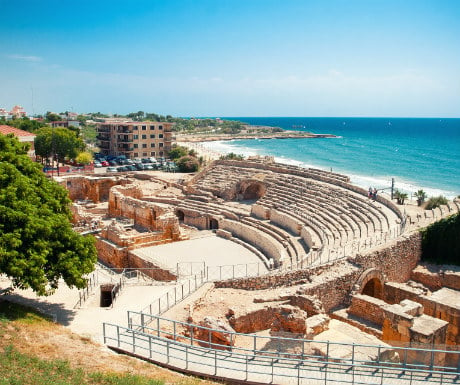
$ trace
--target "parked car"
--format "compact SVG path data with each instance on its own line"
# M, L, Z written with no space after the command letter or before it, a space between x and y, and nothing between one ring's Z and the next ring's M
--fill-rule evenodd
M140 163L135 163L134 167L138 170L144 170L145 168L144 164Z
M106 167L110 165L108 161L104 160L106 161L101 161L101 165L104 167Z
M121 172L130 171L125 167L127 166L118 166L120 167L116 167L117 172Z
M108 167L106 170L106 172L117 172L117 168L115 167Z
M119 165L115 160L110 160L109 163L109 165L115 167Z
M142 157L141 162L145 164L150 163L151 163L149 158L143 158Z
M154 168L152 164L148 163L149 164L144 164L144 170L154 170Z
M133 161L134 164L141 163L142 163L141 159L139 158L134 158Z
M132 165L125 165L127 166L123 166L129 170L127 171L137 171L136 167Z
M101 168L102 166L102 164L98 161L94 161L93 164L95 168Z
M126 159L125 162L126 165L133 165L134 164L133 160L129 159Z

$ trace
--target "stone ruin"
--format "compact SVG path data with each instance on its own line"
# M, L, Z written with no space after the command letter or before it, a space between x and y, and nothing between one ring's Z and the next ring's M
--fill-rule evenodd
M216 282L214 290L236 289L240 297L249 296L245 306L228 306L220 313L190 312L188 321L222 331L202 339L211 346L232 346L237 342L229 337L229 330L252 334L268 329L271 335L290 335L314 340L331 335L338 321L352 336L356 329L373 338L372 343L385 342L389 349L381 352L391 356L391 346L426 346L455 347L459 345L460 301L460 275L459 271L430 273L416 266L420 259L420 237L416 234L399 237L406 229L406 218L397 206L379 195L375 202L367 199L367 191L350 184L346 176L319 170L306 169L251 159L247 161L217 161L188 181L179 184L151 178L148 182L156 184L147 191L142 181L148 178L90 177L68 178L63 182L74 200L74 221L98 221L97 244L100 261L114 267L155 268L155 280L172 280L178 278L168 269L136 256L131 251L143 247L186 239L191 227L201 230L215 230L217 235L242 244L259 257L273 271L271 275ZM329 255L331 263L327 266L311 267L323 255ZM450 355L436 356L436 363L452 363ZM447 213L459 211L458 202L441 209ZM411 362L422 362L426 357L407 357ZM277 288L283 288L283 294L269 294ZM321 351L320 345L311 348Z

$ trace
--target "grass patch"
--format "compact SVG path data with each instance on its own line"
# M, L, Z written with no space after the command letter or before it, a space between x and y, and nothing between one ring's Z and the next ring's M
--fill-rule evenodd
M163 385L163 381L156 380L129 374L117 374L87 373L80 369L72 369L67 361L57 360L48 361L20 353L11 346L8 346L4 351L0 353L0 385L47 385L51 384L58 385L79 385L83 384L106 385Z
M50 318L48 318L42 314L33 309L29 307L13 303L8 301L3 301L0 297L0 322L3 323L7 322L16 321L27 324L31 324L45 322L50 322Z

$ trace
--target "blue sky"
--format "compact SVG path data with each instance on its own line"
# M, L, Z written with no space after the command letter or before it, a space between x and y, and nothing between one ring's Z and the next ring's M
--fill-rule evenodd
M0 107L9 108L16 104L23 105L28 112L60 111L122 113L140 110L178 116L369 116L460 117L460 1L434 0L365 0L361 1L347 0L203 0L85 1L28 1L16 2L0 0L3 17L0 26Z

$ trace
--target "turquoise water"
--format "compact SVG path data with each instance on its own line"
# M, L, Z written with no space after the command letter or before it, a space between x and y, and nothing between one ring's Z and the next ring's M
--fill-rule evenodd
M370 186L382 189L390 186L391 178L395 178L395 187L411 194L422 187L430 196L441 194L451 198L460 194L460 119L367 118L261 118L238 117L229 119L239 120L256 125L277 126L286 129L293 129L325 134L335 134L338 138L243 140L207 143L204 145L221 152L231 152L247 155L274 155L277 161L309 167L316 167L346 174L351 177L352 182L366 188Z

